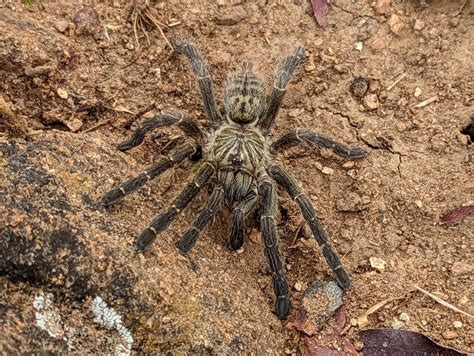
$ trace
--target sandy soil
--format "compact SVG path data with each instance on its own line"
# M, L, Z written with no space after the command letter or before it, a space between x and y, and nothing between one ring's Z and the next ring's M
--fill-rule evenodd
M334 244L353 279L353 289L344 295L346 337L360 350L358 331L363 327L395 327L421 332L440 343L474 353L474 320L439 304L412 287L417 285L473 315L473 216L451 227L440 223L439 214L474 201L472 137L463 133L473 118L473 7L470 1L429 1L426 7L414 1L333 1L328 13L328 26L322 30L315 21L308 1L200 1L178 0L151 2L151 13L163 26L164 36L149 22L135 32L129 4L119 1L89 4L96 10L74 18L82 6L74 3L8 2L0 3L0 94L6 104L2 104L2 173L0 184L7 194L2 200L2 247L0 320L9 334L2 346L6 350L65 350L69 347L35 328L33 297L42 291L53 293L59 309L77 327L84 324L83 339L74 335L75 350L103 351L104 332L80 312L99 292L108 298L134 336L134 351L307 353L309 344L324 343L320 334L309 338L293 327L305 290L311 283L332 278L323 257L305 226L296 205L280 190L280 238L291 289L292 307L288 321L281 323L272 312L273 290L258 232L253 230L240 253L230 253L225 246L230 227L227 214L219 215L186 258L177 253L174 243L206 199L202 193L149 251L140 257L130 253L135 237L180 189L190 162L157 179L113 209L105 210L94 204L103 193L127 177L131 177L153 162L157 155L183 141L178 129L163 129L148 137L143 145L125 154L115 151L115 145L129 135L140 119L132 116L155 103L145 117L174 107L185 111L207 125L195 80L186 59L171 53L165 39L177 34L198 43L213 75L217 99L222 103L222 88L228 73L249 58L269 81L282 57L300 43L307 50L307 62L292 81L271 137L276 137L295 127L307 127L368 151L367 160L347 163L326 150L292 148L277 159L295 174L317 207ZM357 318L373 305L390 298L395 298L370 316L368 325L357 325ZM55 248L49 223L75 238ZM360 76L369 82L368 91L356 98L350 84ZM73 263L57 274L49 272L67 261ZM371 266L370 257L382 259L383 268ZM63 247L76 256L57 257ZM35 174L24 173L33 166Z

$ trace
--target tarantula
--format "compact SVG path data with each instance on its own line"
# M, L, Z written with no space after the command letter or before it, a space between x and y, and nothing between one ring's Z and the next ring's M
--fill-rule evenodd
M175 52L184 54L188 59L196 76L207 116L214 130L210 133L204 131L194 119L182 113L166 113L144 121L139 125L132 138L120 144L117 149L125 151L137 146L143 141L145 133L158 127L176 125L193 139L177 147L138 176L128 180L105 194L101 201L102 206L109 206L116 203L171 167L192 156L200 158L191 177L182 191L171 203L168 209L154 218L150 224L136 239L136 248L140 251L146 250L191 201L203 187L214 182L207 206L199 213L192 226L186 231L177 244L181 253L187 253L195 244L200 233L224 204L231 211L232 229L229 237L231 250L237 250L243 245L246 228L246 218L259 206L261 233L272 276L275 295L275 312L280 319L286 319L290 304L288 287L284 266L279 249L275 216L277 208L277 184L281 186L298 205L316 240L328 264L332 269L341 288L345 290L350 289L350 278L331 244L311 202L293 176L273 160L274 156L285 148L300 144L307 144L330 148L338 155L346 159L363 159L367 154L362 148L350 148L330 138L305 128L298 128L273 141L266 137L274 122L294 71L304 60L305 52L303 47L299 47L284 60L275 77L270 95L266 94L265 85L262 79L252 71L252 62L244 61L241 70L230 75L224 89L224 111L219 111L214 97L211 76L195 44L174 37L171 42Z

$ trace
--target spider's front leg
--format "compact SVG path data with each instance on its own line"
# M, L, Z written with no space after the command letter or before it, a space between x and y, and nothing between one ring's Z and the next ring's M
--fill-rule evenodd
M302 128L298 128L291 131L284 135L274 142L272 144L270 148L272 152L277 153L292 146L304 144L316 145L331 149L339 156L346 159L361 159L365 158L367 154L365 150L357 147L353 148L349 148L343 144L336 141L331 138L321 134L316 133L309 129Z
M268 102L267 110L263 118L259 121L259 125L263 131L268 131L272 126L277 115L289 83L296 68L304 62L305 52L303 47L298 47L293 53L284 60L279 70L275 77L272 90L271 96Z
M137 250L142 251L148 248L155 240L158 234L159 234L165 230L178 214L178 213L184 209L197 194L202 187L208 182L215 170L213 165L210 163L205 161L200 165L196 174L187 184L185 188L181 192L173 201L167 210L156 217L151 223L138 237L136 241L136 246Z
M275 185L269 178L264 176L260 180L258 186L258 191L262 202L261 231L267 257L271 270L273 281L273 286L276 297L275 304L275 311L280 320L286 319L289 309L290 304L287 279L286 279L284 267L278 245L278 238L275 218L277 206L277 193Z
M181 162L186 158L191 156L200 150L202 148L195 143L187 142L171 151L167 156L163 156L153 165L137 176L128 180L106 193L101 200L100 204L103 206L110 206L119 202L126 196L141 188L146 182L156 177L173 166Z
M175 37L170 39L173 49L178 53L184 54L190 61L194 72L197 77L198 83L204 104L207 116L212 122L218 122L222 120L222 117L217 107L213 90L212 78L203 59L197 48L194 44Z
M349 275L342 265L340 260L334 249L331 245L326 233L316 214L315 210L309 199L305 194L292 175L282 168L277 165L272 165L267 168L267 171L274 180L285 189L292 199L298 203L300 209L312 232L321 248L326 261L335 274L339 286L344 290L350 289L351 284Z
M146 132L150 131L156 128L167 126L176 125L188 135L198 140L202 140L205 138L205 134L196 122L195 120L181 113L165 113L165 114L156 116L150 119L141 122L131 138L119 144L117 149L121 151L126 151L137 146L143 142Z

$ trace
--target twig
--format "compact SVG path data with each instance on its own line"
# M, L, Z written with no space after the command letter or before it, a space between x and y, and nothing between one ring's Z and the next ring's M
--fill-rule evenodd
M424 293L434 300L442 305L462 314L471 318L474 318L474 316L462 310L447 302L433 294L414 284L414 288Z
M453 17L458 16L463 10L468 1L469 0L465 0L461 6L460 6L459 10L451 15Z
M162 29L162 25L164 27L166 27L166 25L162 24L155 19L151 13L147 10L145 13L145 14L155 25L158 29L161 35L167 44L172 50L173 48L171 44L165 35Z
M105 125L112 121L112 119L109 119L102 121L91 127L81 132L84 133L88 133L93 131L100 127Z
M407 74L406 72L404 73L397 78L392 84L388 86L386 90L389 91L395 87Z
M122 127L127 128L129 128L136 119L137 119L147 112L154 109L156 107L156 103L154 102L153 102L147 106L130 117L122 126Z
M438 96L436 95L414 106L414 108L420 108L424 107L437 100L438 98Z

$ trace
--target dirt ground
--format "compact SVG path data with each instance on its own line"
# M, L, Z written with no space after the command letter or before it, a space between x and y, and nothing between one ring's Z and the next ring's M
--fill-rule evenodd
M253 229L242 251L231 253L226 247L230 224L226 213L219 215L187 257L180 256L174 245L207 197L203 192L145 255L132 254L134 238L179 191L191 163L184 164L148 185L112 209L101 209L94 203L109 189L151 164L157 156L184 141L179 129L159 129L140 146L124 154L115 150L116 144L129 135L141 119L136 114L147 110L145 117L176 107L194 116L203 126L207 125L197 85L186 59L171 52L166 39L177 34L198 44L212 72L218 103L222 103L222 89L228 73L249 58L269 82L280 60L298 44L306 48L306 63L291 83L271 137L278 137L292 128L307 127L368 151L367 159L350 163L325 150L294 148L276 158L296 176L313 201L353 281L353 289L343 295L344 335L359 351L362 347L358 334L361 329L391 327L417 331L442 344L468 352L474 352L474 319L441 305L413 287L417 285L466 312L474 315L473 240L473 216L451 226L440 224L440 214L460 206L473 204L473 137L465 134L473 118L473 6L471 1L428 1L425 6L416 1L331 1L327 28L318 27L308 1L278 1L186 0L150 1L150 13L161 25L163 35L151 21L140 23L130 4L124 1L82 2L92 9L77 15L83 6L77 2L0 2L0 87L2 167L1 186L5 194L1 201L2 253L0 318L5 338L0 344L4 350L104 351L108 340L103 328L93 326L83 308L99 293L122 315L123 323L134 337L134 352L238 353L307 354L315 344L325 346L325 331L309 337L295 327L304 292L311 283L331 280L330 272L297 207L282 189L279 193L280 212L278 230L286 262L292 305L288 321L282 322L271 312L274 295L259 232ZM35 325L33 297L51 292L63 318L62 333L41 333ZM355 97L350 84L360 76L368 80L368 90ZM367 325L356 322L368 309L389 298L388 302L369 316ZM52 233L54 227L67 234L75 239L64 241ZM79 336L65 327L65 320L83 333ZM382 260L382 265L373 266L374 257Z

